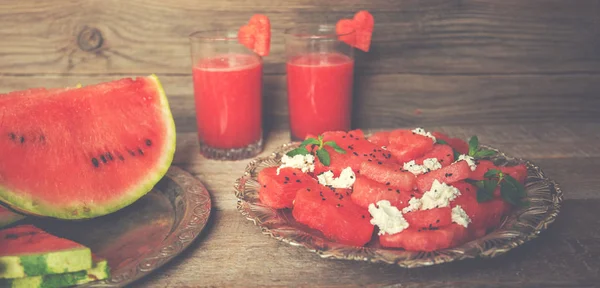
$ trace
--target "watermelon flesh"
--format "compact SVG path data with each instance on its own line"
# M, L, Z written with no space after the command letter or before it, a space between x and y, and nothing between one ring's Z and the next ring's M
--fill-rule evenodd
M92 268L92 258L90 249L72 241L51 235L40 229L31 225L20 225L10 228L0 230L0 272L0 279L20 278L50 274L56 274L80 271Z
M286 208L292 208L297 191L303 188L317 186L318 182L307 174L303 173L300 169L290 168L286 168L280 169L280 174L277 176L277 171L278 167L267 167L260 171L258 175L258 181L261 186L259 193L259 198L263 204L277 209Z
M381 235L379 239L381 246L393 248L403 248L409 251L423 251L428 252L452 247L462 243L468 238L469 234L467 228L454 223L444 227L431 229L424 229L410 228L406 229L401 232L391 235L387 234Z
M25 216L14 212L0 205L0 228L7 226L16 222L24 218L25 218Z
M0 287L15 288L28 288L57 287L70 287L76 285L80 285L95 281L106 279L110 277L110 269L106 260L92 255L92 260L93 264L91 268L87 270L58 274L51 274L45 275L11 279L0 279Z
M409 172L400 171L399 167L384 164L380 162L362 162L360 169L360 173L366 177L370 179L384 184L392 187L396 187L404 191L410 191L414 188L416 183L416 179L415 175Z
M3 115L3 124L0 128L0 189L0 200L16 210L28 214L67 219L91 218L111 213L129 205L151 190L166 172L172 161L175 148L175 127L165 94L156 75L134 79L126 79L78 88L52 90L48 92L38 89L32 92L23 92L23 97L0 96Z
M400 210L408 205L408 203L412 197L410 192L402 191L398 188L383 184L370 179L364 176L358 175L353 186L353 191L351 195L351 199L354 203L363 208L368 209L369 205L373 203L376 203L382 200L386 200L390 202L390 204Z
M437 180L442 183L450 184L462 180L466 179L470 176L471 172L469 165L466 161L459 161L450 165L437 170L432 171L425 174L419 175L416 180L419 191L424 192L428 191L431 187L434 181Z
M292 212L293 216L298 222L306 225L311 228L321 231L326 237L343 244L358 246L363 246L371 240L374 227L370 222L370 215L367 209L358 206L350 200L350 190L344 189L333 189L323 186L318 186L319 189L302 189L297 192Z

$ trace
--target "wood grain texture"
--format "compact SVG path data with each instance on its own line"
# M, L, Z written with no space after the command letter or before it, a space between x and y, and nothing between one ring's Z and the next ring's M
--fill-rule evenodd
M266 58L266 74L283 74L283 30L299 23L334 22L341 17L351 17L358 9L367 9L374 13L376 25L372 52L359 56L358 71L362 74L386 73L441 74L582 74L600 72L600 24L598 16L600 2L596 0L578 0L575 6L571 1L551 0L536 1L450 0L417 1L413 0L391 1L384 0L368 1L350 0L343 3L311 0L275 1L196 1L188 0L168 1L146 0L142 1L96 0L79 1L71 0L35 1L10 0L0 3L0 73L18 74L63 73L85 74L108 73L165 73L188 74L190 70L188 36L192 31L241 26L253 13L265 13L271 18L273 29L273 54Z
M364 75L356 77L355 102L353 114L353 126L361 128L378 128L406 126L457 126L544 123L566 121L570 122L595 123L600 122L600 99L593 91L600 91L600 75L582 75L568 76L546 75L512 76L508 75L486 76L438 76L416 75ZM195 113L192 82L191 76L173 76L158 74L168 95L178 132L195 132ZM71 77L53 76L8 76L0 77L0 93L36 87L51 87L74 86L79 83L86 85L135 75L80 76ZM272 75L264 77L264 123L268 128L283 129L288 127L286 83L285 76Z

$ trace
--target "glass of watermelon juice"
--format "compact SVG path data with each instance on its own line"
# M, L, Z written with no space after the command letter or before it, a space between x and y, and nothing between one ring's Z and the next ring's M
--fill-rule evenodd
M204 32L196 32L190 35L195 107L196 111L197 127L200 151L206 158L224 160L235 160L253 157L262 151L263 146L262 117L262 80L263 62L261 57L240 43L237 36L237 31L208 31Z
M288 104L291 135L292 140L303 140L308 135L317 135L326 131L339 130L348 131L351 127L351 113L353 88L354 48L339 40L340 37L353 37L354 32L344 35L338 35L334 25L307 25L292 28L285 31L285 40Z

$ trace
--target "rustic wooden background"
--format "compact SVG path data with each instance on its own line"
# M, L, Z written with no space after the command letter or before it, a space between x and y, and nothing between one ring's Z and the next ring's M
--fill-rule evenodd
M264 13L271 18L273 29L272 55L266 58L265 76L266 122L277 128L286 127L287 119L282 31L299 23L334 22L339 18L352 16L355 11L366 8L375 15L376 25L371 53L358 53L354 123L356 127L386 127L406 125L459 125L561 121L600 121L600 12L600 0L426 0L347 0L343 1L295 0L290 1L180 0L167 1L151 0L54 0L44 1L22 0L2 0L0 4L0 93L38 86L59 86L94 83L123 77L155 73L159 75L169 96L177 125L183 129L194 130L194 110L189 99L192 95L191 68L187 35L192 31L228 27L240 27L253 13Z

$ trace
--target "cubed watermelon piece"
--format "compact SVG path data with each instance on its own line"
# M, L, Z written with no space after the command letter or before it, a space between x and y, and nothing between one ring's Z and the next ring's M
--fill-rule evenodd
M360 207L368 208L369 204L376 203L381 200L388 200L392 206L394 206L400 210L408 205L408 201L415 195L411 195L411 191L402 191L401 189L380 183L361 175L357 175L355 182L353 186L353 191L351 195L351 200Z
M444 167L449 165L454 162L454 156L452 148L449 145L435 144L432 150L428 152L423 156L415 160L415 163L421 165L425 159L433 158L438 159L438 162Z
M461 154L468 154L469 148L469 146L467 142L459 138L454 138L450 137L443 133L439 132L432 132L432 135L438 139L443 140L449 144L452 148Z
M412 211L404 214L404 218L406 219L410 226L408 227L425 230L434 227L443 227L451 224L452 222L451 216L452 212L450 207L443 207L441 208L435 208L426 210L422 210Z
M396 187L403 191L410 191L414 189L416 183L416 179L415 175L409 172L400 171L400 167L396 167L391 165L384 164L380 162L371 162L367 161L362 163L360 167L360 174L370 179L384 184L392 187Z
M304 224L311 228L321 231L325 236L337 242L349 245L363 246L371 240L374 227L370 222L370 215L367 209L358 206L350 200L350 190L346 189L333 189L320 185L314 188L307 188L299 190L296 195L292 212L293 216L297 222Z
M409 251L423 251L428 252L447 248L462 244L468 239L469 234L467 228L457 224L453 223L444 227L423 230L418 228L410 227L402 232L391 235L386 234L379 236L380 246L394 248L403 248Z
M484 180L484 175L488 170L493 169L499 169L495 166L493 162L489 160L478 160L478 163L476 169L470 173L469 179L478 180L476 181Z
M391 132L392 131L382 131L374 133L372 135L368 137L368 140L376 145L381 146L388 146L389 144L389 136Z
M302 188L317 186L318 182L313 178L299 169L293 168L284 168L280 170L280 174L277 175L277 167L268 167L261 170L258 174L258 181L260 185L259 196L260 201L267 206L279 209L282 208L292 208L292 203L296 196L296 192Z
M479 203L477 200L477 189L474 185L461 181L459 182L453 183L453 186L460 190L461 195L451 203L451 207L460 206L464 210L471 220L468 228L476 237L480 237L486 234L487 230L497 227L502 219L510 210L510 205L498 197L490 201Z
M469 165L466 161L459 161L448 166L417 176L416 183L419 191L423 193L429 190L433 184L434 180L438 180L441 183L451 184L458 181L466 179L470 176L471 172Z
M525 184L528 175L527 166L524 164L518 164L520 165L512 166L501 166L499 167L502 172L511 176L521 183L521 184Z
M323 141L334 141L347 152L343 154L337 152L331 147L325 145L325 149L329 152L330 158L330 166L323 165L319 159L315 160L315 174L319 174L331 170L337 177L346 167L351 167L355 173L359 173L360 166L362 162L369 161L385 163L396 163L389 152L384 150L379 146L372 143L365 139L362 130L353 130L348 132L338 131L327 132L323 133Z
M389 139L389 145L387 148L398 162L403 163L413 160L422 156L426 153L433 149L433 141L431 138L415 133L410 130L398 129L390 132Z

